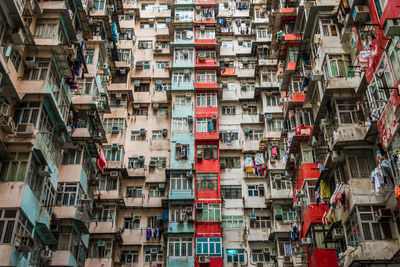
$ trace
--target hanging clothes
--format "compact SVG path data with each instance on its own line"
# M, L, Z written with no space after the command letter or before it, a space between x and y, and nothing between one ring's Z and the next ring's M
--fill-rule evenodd
M330 198L332 194L331 189L329 185L328 181L324 180L321 180L320 183L320 194L322 198L326 199Z
M244 163L245 167L253 167L253 161L251 157L252 156L246 156Z
M256 153L255 156L255 165L257 166L262 165L266 162L264 162L264 158L262 153Z
M277 154L277 148L275 145L274 148L273 146L271 150L272 158L275 158L276 159L278 155Z

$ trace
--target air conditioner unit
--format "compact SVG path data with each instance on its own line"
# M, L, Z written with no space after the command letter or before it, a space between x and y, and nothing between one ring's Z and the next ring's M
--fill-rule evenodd
M133 105L134 109L138 109L142 106L139 104L135 104Z
M139 162L144 162L145 157L143 156L139 156L138 159Z
M150 253L153 254L157 254L157 248L151 248Z
M22 28L19 28L18 30L11 33L11 39L14 45L23 45L25 40L25 35Z
M146 134L146 129L142 128L140 129L140 133L142 136Z
M304 238L301 238L301 245L311 245L312 243L312 239L308 237Z
M118 143L112 143L112 144L111 148L114 149L118 149Z
M96 246L100 247L104 247L105 245L105 241L98 241L98 245Z
M238 40L239 45L241 45L243 42L243 38L241 37L239 37Z
M321 36L319 35L314 35L313 43L316 44L320 44L321 42Z
M248 58L247 57L243 57L242 59L242 63L245 64L249 63L248 62Z
M53 257L53 253L52 250L51 250L47 248L48 249L44 249L40 251L40 261L43 262L48 262L52 261Z
M210 261L209 257L207 256L199 256L199 263L209 263Z
M273 117L272 114L266 114L266 116L265 116L267 120L272 120Z
M36 57L32 56L27 56L26 58L25 56L25 61L24 61L27 68L36 68L38 63L36 60Z
M192 115L188 115L187 119L189 120L187 121L193 121L193 116Z
M392 219L392 213L390 209L384 208L380 208L382 209L378 209L377 214L378 219L381 220L388 220Z
M143 62L136 62L136 68L137 70L142 69L143 69Z
M242 109L245 110L249 109L248 108L248 104L247 103L243 103L242 105Z
M299 189L298 188L295 192L295 197L298 198L298 199L303 197L304 195L304 191Z
M197 211L198 210L202 210L203 208L203 203L197 203L196 206Z
M34 128L33 124L29 123L19 123L17 127L16 132L17 137L33 137L34 133Z
M270 248L263 248L263 254L270 254Z
M187 93L185 94L186 98L191 98L191 93Z
M217 120L217 116L216 115L212 115L212 120Z
M126 68L120 68L119 70L122 75L125 75L126 73Z
M275 174L274 177L275 181L280 181L282 177L281 174Z
M162 128L162 132L163 136L166 136L168 133L168 129L164 128L163 130Z
M159 103L154 103L152 104L153 108L153 109L157 110L159 107Z
M155 45L154 50L155 51L162 51L162 47L158 45Z
M250 133L250 128L244 128L244 132L246 136L247 135Z
M285 255L284 258L284 263L288 263L292 262L291 256L287 255Z
M205 31L206 28L205 25L200 25L200 29L201 31Z
M16 130L15 122L14 121L12 117L11 116L9 117L0 117L0 127L5 133L9 134L13 134Z
M118 177L118 171L110 171L109 174L110 177Z
M201 60L205 60L206 58L206 53L204 52L199 52L198 55L198 59Z
M250 220L256 220L256 216L257 218L256 214L252 213L253 214L250 214L249 218L250 216Z
M364 21L368 19L369 14L369 10L368 6L355 6L353 13L353 20L356 21Z
M50 172L51 174L50 168L46 165L44 166L43 166L41 170L37 173L42 177L50 177Z
M383 27L385 35L391 37L400 36L400 18L387 18L385 22Z
M333 240L338 240L344 238L344 230L341 226L340 228L334 228L332 232L332 236Z

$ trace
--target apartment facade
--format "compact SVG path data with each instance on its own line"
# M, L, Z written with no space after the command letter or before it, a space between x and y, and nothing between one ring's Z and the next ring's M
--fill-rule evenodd
M271 267L309 266L399 266L400 196L398 160L399 140L398 136L400 69L400 10L396 1L338 1L128 0L4 0L0 4L0 266L105 266L193 267L240 266Z

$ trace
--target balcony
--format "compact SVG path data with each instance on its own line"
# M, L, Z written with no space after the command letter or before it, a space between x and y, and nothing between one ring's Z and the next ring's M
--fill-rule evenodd
M114 221L99 221L97 222L90 222L89 229L89 233L92 234L109 234L116 233L118 232L118 228L116 222Z
M175 5L192 5L196 2L193 0L176 0L174 1Z
M313 131L313 126L300 126L296 127L295 132L289 132L288 135L287 144L289 148L289 154L297 153L300 143L308 141L311 135L312 129Z
M251 4L247 3L247 8L245 9L241 9L241 10L237 8L234 10L233 15L234 18L246 17L250 17L250 5ZM237 4L241 4L240 1L239 3L235 3Z
M190 233L194 233L195 229L195 225L194 222L185 222L181 223L177 222L169 222L168 225L168 234L179 234Z
M204 45L215 45L216 43L216 38L195 38L195 44Z
M145 10L140 9L139 14L140 19L159 18L164 18L171 17L171 9L161 9L154 7L153 9Z
M90 217L89 219L88 211L84 211L83 209L76 206L54 206L53 213L53 214L57 220L64 221L72 220L77 229L82 233L87 234L89 233L89 223ZM81 204L82 206L83 207L83 204Z
M291 188L287 189L275 189L271 188L271 199L292 199L293 197L293 192ZM279 170L283 170L284 169L284 165L281 169L280 167Z
M217 63L216 59L204 59L197 57L195 63L195 67L217 67Z
M329 209L329 206L325 204L319 204L318 206L315 204L311 204L309 205L308 205L304 213L302 220L302 224L301 233L300 232L301 237L305 237L307 234L310 228L311 224L322 224L322 218L327 210Z
M174 60L173 65L174 68L193 68L195 66L194 63L194 59L190 59L192 60Z
M320 175L320 172L318 167L318 163L303 163L301 166L300 171L297 176L297 181L295 190L296 189L302 189L304 181L308 179L318 179Z
M195 135L195 140L219 140L219 134L216 130L215 132L196 132Z
M114 265L113 259L111 258L86 258L85 263L85 267L99 267L97 266L106 267L113 267Z
M188 191L176 190L170 190L168 195L168 199L171 200L193 200L194 198L194 191L192 190Z
M236 72L235 68L226 68L222 67L221 70L221 76L236 76Z
M215 5L216 3L216 1L214 0L195 0L195 5Z
M354 89L355 93L357 93L362 81L363 77L361 76L356 76L354 77L333 77L326 81L325 88L325 90L329 90L348 89Z
M262 241L264 242L268 240L270 235L270 229L268 228L258 229L250 228L249 231L248 238L247 238L249 242L255 242Z
M237 68L235 72L236 72L238 78L254 78L255 76L255 68Z
M174 80L171 84L171 90L178 90L189 91L194 90L194 83L193 81L185 82L174 82Z
M338 263L336 251L335 249L314 249L314 250L309 260L309 267L315 267L324 266L337 267ZM375 253L377 251L371 250L371 253ZM362 258L363 261L366 258Z
M194 257L175 257L177 258L172 257L168 257L166 261L167 265L167 267L173 267L177 266L184 267L190 267L195 266L195 261Z
M277 66L278 62L278 60L276 59L266 59L260 58L258 62L259 66Z
M214 89L218 88L218 84L217 83L215 79L215 81L211 80L207 81L202 80L200 81L196 81L195 86L196 89Z
M222 150L240 150L242 149L241 145L241 141L239 140L232 140L229 142L224 142L220 141L219 144L219 149Z
M161 239L157 238L153 238L153 237L148 240L146 238L146 230L147 229L143 228L141 229L124 229L121 233L122 238L123 242L122 241L123 245L144 245L142 244L149 245L158 245L163 244L164 240L163 235L161 235Z
M67 250L55 250L57 251L53 251L53 257L51 263L50 262L49 266L67 266L72 263L76 263L77 262L71 251ZM85 266L92 266L90 265L86 265L85 263ZM96 266L98 265L93 265Z
M259 148L259 140L244 140L243 143L242 147L242 151L243 153L248 152L258 152Z

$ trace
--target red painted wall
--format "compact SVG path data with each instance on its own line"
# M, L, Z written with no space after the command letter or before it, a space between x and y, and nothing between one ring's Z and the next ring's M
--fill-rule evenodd
M223 258L211 257L210 259L210 263L202 264L200 264L198 258L196 258L195 265L195 267L223 267Z
M337 257L335 249L315 249L309 261L309 267L321 267L323 266L336 267L338 266Z
M196 225L196 237L221 237L222 235L222 226L221 222L197 222Z
M318 167L318 163L303 163L300 169L297 174L297 182L296 186L293 191L294 192L298 189L302 189L304 182L307 179L315 179L319 178L320 172ZM294 201L296 201L297 200L294 194L293 192L293 196Z
M322 217L324 214L328 209L328 205L324 204L319 204L318 206L315 204L310 204L306 209L303 216L301 231L301 237L305 237L307 234L309 230L311 224L317 224L315 223L321 224L322 222Z

